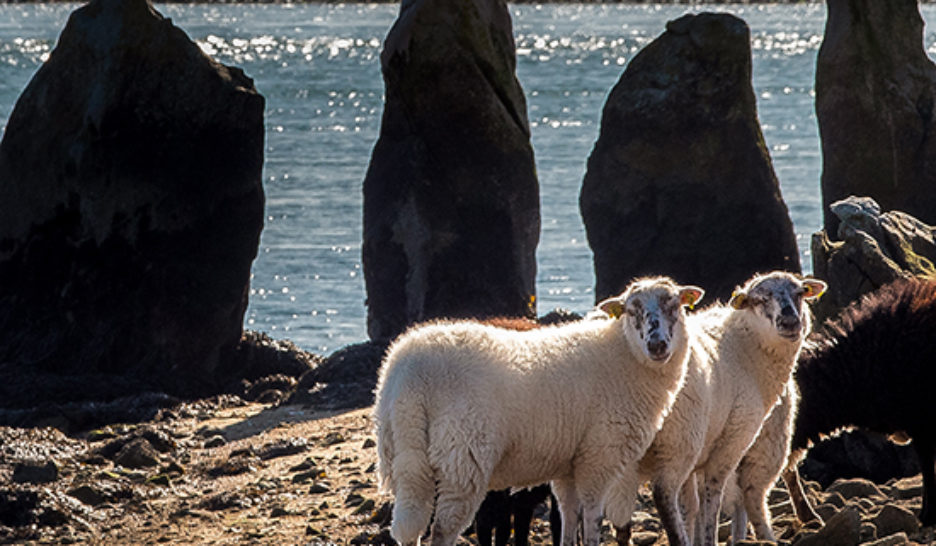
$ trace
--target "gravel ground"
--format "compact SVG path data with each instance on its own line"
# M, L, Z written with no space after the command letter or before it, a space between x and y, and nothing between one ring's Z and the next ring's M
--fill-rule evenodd
M51 544L388 544L390 497L376 490L376 452L369 409L325 412L298 405L247 403L235 396L222 396L163 410L153 421L113 425L69 437L53 428L0 428L0 543ZM876 485L865 480L840 480L823 491L812 481L806 487L826 525L801 526L795 519L782 486L772 491L770 503L780 544L823 545L873 544L877 546L936 543L934 528L920 528L914 513L920 509L921 480L919 476ZM645 546L667 543L646 490L642 490L632 543ZM531 543L551 543L545 506L534 521ZM463 542L477 543L469 530ZM605 543L614 541L608 529Z

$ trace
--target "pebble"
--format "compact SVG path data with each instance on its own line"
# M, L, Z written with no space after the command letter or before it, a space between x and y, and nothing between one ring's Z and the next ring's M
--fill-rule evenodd
M49 460L45 462L31 461L22 462L15 465L13 470L12 479L13 483L44 484L51 483L57 480L59 476L59 469L57 465L54 461Z
M358 506L364 502L364 497L356 493L351 493L346 497L345 504L346 507L351 507Z
M827 488L827 492L840 494L843 499L851 499L857 497L863 497L868 498L872 497L879 498L884 496L879 488L872 482L866 479L857 478L846 480L837 480Z
M307 441L303 438L292 439L264 445L259 452L259 456L261 460L268 460L276 458L298 454L308 450L309 447Z
M898 499L903 500L922 497L923 489L922 482L919 475L915 477L902 479L893 484L893 496Z
M861 519L858 511L852 508L845 508L828 519L826 525L816 533L803 537L800 541L793 540L799 546L853 546L859 543Z
M341 443L343 443L347 440L341 432L334 431L327 434L325 438L321 441L320 445L323 447L327 447Z
M317 468L312 468L312 469L297 473L292 478L292 483L302 483L319 478L325 477L325 471L321 469Z
M364 499L352 513L352 515L371 515L377 505L373 499Z
M905 533L901 532L873 541L864 543L864 546L902 546L910 543L908 536Z
M67 494L87 505L96 506L105 502L105 496L100 491L89 485L82 485L68 491Z
M146 483L153 485L167 487L171 487L171 481L170 477L166 474L159 474L151 477L146 480Z
M634 532L631 537L631 542L636 546L649 546L655 544L659 536L657 533L649 531Z
M136 438L128 443L119 451L114 460L115 463L126 468L137 469L155 466L159 464L158 454L149 441L143 438Z
M318 494L327 493L331 490L326 485L319 483L315 483L310 486L309 490L309 494Z
M877 529L877 537L886 537L893 534L902 532L908 534L914 534L920 527L920 523L915 514L902 507L894 505L885 505L877 515L872 520Z
M209 449L223 446L227 444L227 440L220 434L217 434L210 437L205 441L204 446L207 449Z

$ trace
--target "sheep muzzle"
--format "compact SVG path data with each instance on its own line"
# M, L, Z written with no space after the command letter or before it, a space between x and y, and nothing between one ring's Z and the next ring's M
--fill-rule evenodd
M648 354L653 360L660 361L668 359L670 355L669 345L666 340L656 336L652 336L647 342L647 350Z

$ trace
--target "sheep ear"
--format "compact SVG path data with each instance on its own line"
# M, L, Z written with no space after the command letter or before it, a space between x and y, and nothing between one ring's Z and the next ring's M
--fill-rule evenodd
M611 317L616 319L620 317L624 314L624 302L618 298L610 298L601 302L598 306L599 309Z
M820 297L827 289L827 284L821 280L815 279L805 279L802 283L804 291L804 297L807 299L815 299Z
M679 292L680 302L681 305L690 307L688 309L694 309L695 305L701 300L704 295L704 290L695 286L683 286Z
M739 290L735 290L729 302L730 306L736 309L743 309L749 305L748 297L747 294Z

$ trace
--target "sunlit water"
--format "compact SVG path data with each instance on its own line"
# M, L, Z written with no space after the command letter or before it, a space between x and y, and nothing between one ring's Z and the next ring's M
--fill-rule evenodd
M381 44L397 13L396 5L340 4L266 5L156 5L208 53L223 63L242 67L266 98L266 152L263 178L267 198L266 219L259 256L254 264L250 303L244 325L293 341L306 349L323 353L366 339L364 282L361 268L362 182L379 128L384 99L379 60ZM541 191L542 222L537 285L540 313L559 306L583 313L593 302L594 272L577 201L587 159L598 133L601 110L607 95L634 54L663 31L665 22L701 7L571 4L563 5L511 5L518 59L518 78L526 93ZM814 68L825 19L825 5L707 6L703 9L732 12L746 20L752 31L753 80L763 132L794 223L805 269L809 270L808 240L821 224L819 184L821 161L814 106ZM74 4L0 5L0 126L4 126L16 99L52 47ZM930 20L936 7L925 6L923 15ZM926 44L932 48L934 36L927 33Z

